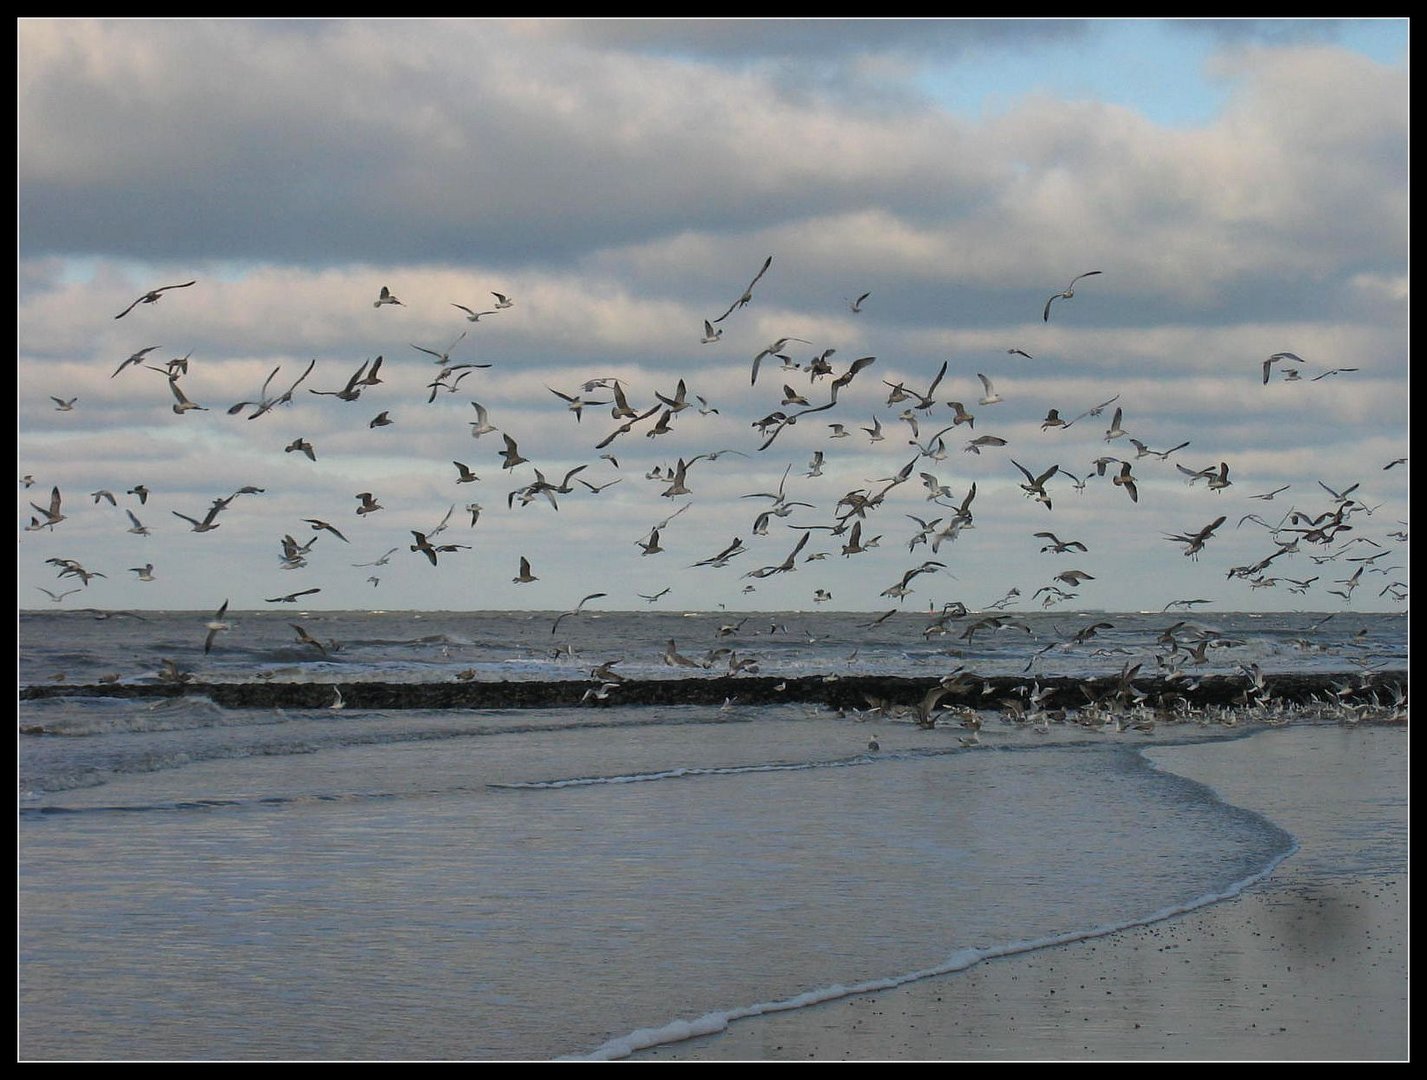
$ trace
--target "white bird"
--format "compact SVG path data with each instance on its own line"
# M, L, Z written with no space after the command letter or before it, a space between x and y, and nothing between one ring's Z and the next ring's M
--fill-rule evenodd
M150 582L155 580L152 563L149 563L142 567L130 568L129 571L137 573L137 580L141 582Z
M520 557L519 571L518 575L511 580L516 583L527 583L539 580L531 571L531 566L527 557Z
M132 511L126 509L126 513L131 523L131 528L127 530L130 533L142 536L149 536L151 531L139 521Z
M443 366L450 366L450 353L461 340L467 335L467 331L462 331L446 350L440 352L411 343L411 347L436 358L435 362ZM488 367L491 365L475 365L482 367Z
M1108 442L1126 435L1126 431L1121 427L1122 415L1122 409L1117 407L1113 415L1111 426L1105 432L1104 440Z
M715 329L709 321L705 319L704 324L704 335L701 339L701 343L707 344L717 342L721 337L723 332L722 328Z
M470 308L460 304L452 303L452 306L456 307L466 313L467 321L473 322L477 322L484 316L495 314L495 310L482 311L477 312Z
M985 392L984 396L977 402L981 405L990 405L1002 402L1003 398L996 392L990 379L984 374L978 373L978 378L983 385Z
M382 286L380 292L379 299L373 302L374 309L386 305L393 305L404 306L401 301L392 294L386 286Z
M751 384L755 385L761 361L771 355L778 355L789 342L811 343L803 339L792 337L782 337L768 345L755 356L752 363Z
M499 430L489 423L488 410L478 402L470 401L471 407L476 410L477 420L473 422L469 422L472 429L472 438L478 438L485 434L492 433Z
M855 299L849 301L849 306L852 313L856 314L862 312L862 304L870 297L870 292L865 292Z
M1097 270L1083 273L1074 277L1064 291L1053 295L1047 300L1043 314L1043 321L1048 321L1051 305L1055 299L1066 299L1073 298L1075 284L1083 278L1100 274L1102 272Z
M497 310L502 310L510 308L514 305L514 301L509 298L505 295L501 293L492 291L492 295L496 298L496 306Z
M56 406L55 411L73 411L78 399L77 397L69 399L62 399L51 395L51 400L55 402Z

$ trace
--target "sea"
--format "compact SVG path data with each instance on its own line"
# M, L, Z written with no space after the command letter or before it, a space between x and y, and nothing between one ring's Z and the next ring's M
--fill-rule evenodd
M1022 613L966 636L977 615L938 624L934 613L772 612L312 612L291 608L226 613L205 654L212 612L38 611L18 615L17 685L70 688L66 694L17 702L17 1039L19 1060L533 1060L618 1058L767 1013L962 970L980 961L1164 919L1237 894L1296 851L1290 831L1154 764L1154 747L1214 740L1290 740L1294 752L1317 752L1365 721L1366 707L1182 717L1146 724L1034 722L1000 704L929 727L893 710L833 710L807 703L739 704L739 678L861 675L1086 677L1162 667L1166 637L1215 641L1191 674L1330 673L1344 677L1409 667L1406 614ZM571 679L606 692L578 707L478 710L344 707L343 685L426 682ZM1401 721L1373 729L1402 743L1373 781L1380 796L1341 847L1358 873L1406 852L1407 730ZM331 683L331 708L221 708L202 692L207 684L254 681ZM723 705L626 706L600 667L631 679L719 680ZM82 690L99 682L158 687L165 671L190 683L184 696L107 697Z

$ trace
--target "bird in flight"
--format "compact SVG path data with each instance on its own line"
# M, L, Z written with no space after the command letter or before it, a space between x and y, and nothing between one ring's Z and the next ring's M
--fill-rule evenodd
M143 348L122 362L111 376L113 378L127 367L131 365L141 365L146 354L162 347L158 345Z
M1303 364L1302 358L1290 352L1280 352L1272 355L1265 360L1262 365L1262 380L1264 385L1268 384L1272 367L1278 361L1290 361Z
M163 286L144 294L133 302L123 311L114 317L120 319L127 315L136 307L141 304L151 304L157 302L165 291L181 288L186 288L196 284L196 279L186 283Z
M739 298L720 316L711 321L715 324L721 322L729 316L733 311L745 306L751 302L753 288L767 271L771 265L773 258L770 254L765 260L761 268Z
M226 598L212 620L205 625L208 631L205 641L204 648L205 655L209 653L217 634L221 631L229 629L229 625L223 620L229 602Z
M606 596L608 594L602 592L586 595L573 609L563 613L554 621L551 630L552 636L556 631L561 621L570 616L578 614L586 603L590 600Z
M1043 314L1043 321L1048 322L1051 306L1055 299L1069 299L1074 297L1074 285L1083 278L1100 274L1102 271L1097 270L1083 273L1073 278L1064 291L1053 295L1046 302Z
M382 286L380 291L379 300L372 302L375 309L385 305L391 305L404 306L400 300L392 294L386 286Z
M295 603L299 597L317 593L321 591L321 587L315 587L274 598L269 598L264 601L268 603Z

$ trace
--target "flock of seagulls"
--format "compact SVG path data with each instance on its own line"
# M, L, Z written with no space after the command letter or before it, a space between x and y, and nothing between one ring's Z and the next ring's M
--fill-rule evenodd
M972 396L951 388L950 361L943 361L929 380L882 379L876 407L901 411L891 418L873 412L868 426L850 423L849 387L864 388L876 355L841 361L835 348L818 348L812 340L789 333L779 336L751 355L749 387L757 387L763 365L782 364L784 378L767 415L752 422L753 437L745 447L682 454L645 474L655 499L688 500L658 523L641 525L631 543L645 567L669 558L668 540L676 517L690 506L702 477L725 454L753 460L767 453L782 433L821 423L828 447L815 449L800 479L790 484L791 462L775 491L750 492L742 498L767 501L746 523L729 522L731 539L711 539L706 557L660 574L651 568L642 576L652 589L635 595L651 605L669 595L685 572L722 569L751 549L744 539L792 530L782 558L742 573L744 594L756 591L757 583L829 557L855 558L881 546L906 545L910 556L921 546L937 556L976 526L978 483L960 483L938 472L948 457L947 436L961 425L974 433L978 417L987 426L1015 394L998 392L989 374L976 372L981 389L973 415L964 403ZM560 497L591 498L633 476L620 472L616 444L640 432L645 441L671 436L692 416L716 416L719 410L680 379L676 386L640 393L623 379L597 375L572 392L547 386L576 424L605 407L615 425L590 436L594 459L560 471L534 459L479 400L468 401L477 418L469 423L470 439L499 434L501 447L493 452L503 475L522 477L505 494L507 512L542 504L558 512ZM988 430L966 440L963 453L1004 459L1003 477L1052 515L1065 492L1078 496L1107 479L1138 506L1145 481L1132 468L1168 467L1169 457L1191 447L1189 439L1163 450L1151 449L1151 431L1134 436L1130 402L1116 407L1101 442L1134 447L1133 458L1111 452L1078 466L1060 441L1069 429L1120 401L1118 394L1065 420L1059 406L1048 408L1039 428L1045 444L1015 450L1042 455L1033 469L1005 452L1012 440ZM1348 601L1389 550L1359 530L1359 522L1374 510L1357 498L1358 482L1339 491L1320 481L1323 494L1304 492L1276 524L1251 513L1239 520L1268 530L1266 557L1227 573L1259 589L1281 583L1303 593L1319 578L1271 576L1266 572L1278 559L1361 562L1356 574L1324 583L1344 586L1330 591ZM1042 555L1098 558L1099 574L1079 569L1047 572L1045 584L1033 594L1046 608L1079 599L1094 605L1080 590L1113 570L1114 552L1093 552L1086 543L1043 530L1032 534ZM860 437L866 447L903 444L907 460L886 477L870 479L835 497L820 490L841 440ZM292 383L280 381L281 364L268 375L255 398L216 411L254 421L272 414L297 413L298 392L315 372L315 358ZM108 378L146 370L164 375L175 416L208 411L184 390L192 353L157 367L147 361L160 345L145 345L123 360ZM392 548L376 562L353 562L352 567L381 566L404 548L433 566L476 546L443 538L455 510L454 501L437 526L407 530L412 541ZM463 380L492 363L457 362L456 351L475 330L463 330L443 349L410 345L440 366L427 405L443 390L455 395ZM704 320L700 344L726 351L729 319L750 305L775 260L769 255L735 299L717 317ZM306 393L347 405L383 384L383 356L366 360L344 380ZM301 544L289 533L280 538L279 570L307 567L318 535L351 545L343 530L325 519L302 518L315 535ZM1223 512L1206 525L1162 534L1194 562L1211 549L1230 514ZM950 576L945 560L922 560L904 571L880 593L900 604L935 575ZM238 496L259 496L264 490L249 485L193 514L169 510L195 533L214 532ZM1197 470L1175 462L1174 469L1191 489L1201 481L1216 496L1233 486L1230 462L1219 460ZM60 489L54 485L47 503L30 502L34 514L25 532L50 534L67 521ZM485 309L449 302L470 323L506 315L517 303L505 293L492 292L493 301ZM1261 362L1262 383L1267 386L1276 368L1300 378L1307 362L1292 352L1277 352ZM41 589L57 604L103 575L64 559L52 560L63 576L81 579L80 588L59 592ZM1055 301L1074 299L1078 284L1103 272L1093 269L1076 275L1045 302L1042 321L1048 323ZM378 491L353 492L357 519L379 518L385 509ZM944 606L928 633L943 633L973 610L960 600ZM152 305L170 291L195 287L197 279L147 291L114 318L122 319L142 305ZM485 484L479 466L453 459L452 485ZM204 653L212 651L226 623L227 599L205 626ZM280 448L321 465L313 442L299 434ZM399 423L400 411L387 407L365 423L372 431ZM588 604L611 594L594 591L555 620L551 633ZM372 307L395 310L408 306L383 285ZM314 586L268 598L267 603L292 603L322 591ZM512 581L523 585L539 580L523 555ZM154 533L126 506L130 533L146 539ZM1405 603L1407 586L1400 580L1384 582L1383 594ZM898 500L915 499L921 513L890 514L886 508ZM846 302L851 313L866 317L870 290ZM155 562L129 568L142 583L156 580ZM807 593L816 605L832 601L831 590L817 583ZM151 490L139 483L124 493L145 506ZM912 520L917 527L900 535L880 521ZM1292 489L1283 485L1248 498L1266 502ZM114 493L93 492L94 504L119 507ZM482 520L482 503L468 502L471 530ZM972 622L963 637L1008 624ZM598 481L579 474L598 466L615 472ZM73 411L79 399L54 397L57 410ZM1358 370L1334 367L1306 382ZM1021 596L1017 586L997 603L1012 604ZM299 642L323 648L298 627ZM1027 351L1012 347L1006 354L1033 360ZM717 374L696 390L718 386ZM866 408L867 393L859 393L858 411ZM821 418L838 408L844 419ZM1383 466L1406 464L1405 456Z

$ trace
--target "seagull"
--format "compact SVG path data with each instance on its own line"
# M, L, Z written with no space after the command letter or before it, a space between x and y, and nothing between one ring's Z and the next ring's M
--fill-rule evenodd
M127 315L136 307L141 304L151 304L156 302L160 299L163 292L173 289L186 288L196 284L196 280L185 283L163 286L146 293L134 301L123 311L114 317L120 319Z
M1279 361L1290 361L1303 364L1302 358L1290 352L1280 352L1272 355L1265 360L1262 365L1262 374L1263 384L1268 385L1272 366Z
M283 394L270 399L267 395L268 386L280 371L282 366L277 366L265 381L259 395L260 400L255 402L246 401L235 404L227 410L228 415L235 415L250 404L255 407L254 412L249 415L248 419L256 419L280 404L290 404L294 392L315 368L316 360L313 359L304 372Z
M269 598L264 601L268 603L295 603L299 597L317 593L321 591L321 587L315 587L274 598Z
M551 635L555 633L561 621L570 616L578 614L586 603L590 600L606 596L607 594L602 592L586 595L575 608L558 616L551 628Z
M50 503L47 509L32 502L30 504L36 511L45 516L45 520L37 527L52 527L65 519L65 515L61 511L61 496L58 486L52 488Z
M735 537L727 547L717 554L691 565L696 566L707 566L721 567L727 564L729 560L747 550L740 538Z
M529 583L539 579L531 573L531 566L528 558L521 556L518 575L511 580L515 583Z
M1066 299L1073 298L1075 284L1083 278L1100 274L1102 271L1097 270L1083 273L1074 277L1064 291L1053 295L1046 302L1043 314L1043 321L1048 322L1051 305L1055 299Z
M216 500L201 521L175 511L171 511L172 514L190 523L194 532L209 532L221 526L215 520L217 516L226 505L222 500Z
M412 344L410 347L437 358L435 362L443 366L450 366L450 352L462 341L468 332L464 331L449 345L445 351L441 352ZM474 365L481 367L488 367L491 365Z
M411 532L416 542L410 545L410 550L414 552L419 551L424 554L433 566L438 565L437 550L430 542L426 534L412 530Z
M1167 534L1164 539L1174 542L1186 543L1187 547L1184 554L1197 561L1198 555L1214 532L1227 518L1221 516L1195 533L1177 534Z
M1064 553L1074 550L1084 552L1088 550L1085 544L1077 541L1061 541L1053 532L1038 532L1034 534L1037 538L1047 539L1051 542L1041 548L1041 552L1051 551L1058 554Z
M330 524L318 519L303 519L306 523L310 524L315 532L328 531L344 542L351 543L340 531Z
M131 365L141 365L146 354L163 346L157 345L144 348L133 354L127 359L123 361L111 376L111 379L116 376L127 367Z
M488 410L478 402L472 400L471 405L476 411L477 421L469 422L472 429L472 438L478 438L485 434L492 433L499 430L489 423Z
M1021 471L1026 478L1027 483L1020 485L1027 495L1046 505L1048 510L1052 509L1051 500L1043 485L1060 470L1058 465L1053 466L1038 477L1034 477L1028 470L1013 459L1012 463Z
M364 362L358 370L351 376L343 389L336 391L322 391L309 388L309 392L321 396L334 396L345 401L354 401L360 396L362 387L373 384L372 380L375 376L376 366L372 367L371 373L367 374L369 362ZM380 356L376 362L379 367L381 360Z
M1111 425L1105 432L1104 440L1108 442L1126 435L1126 431L1121 427L1122 413L1122 409L1117 407L1113 416Z
M991 381L985 374L978 373L978 378L981 382L985 390L984 396L979 400L978 404L983 405L990 405L1002 402L1003 398L997 394Z
M465 312L467 321L473 322L477 322L484 316L495 314L495 310L482 311L477 312L470 308L460 304L451 303L451 305Z
M498 452L503 459L503 468L509 470L521 463L528 462L528 459L520 455L515 441L507 434L503 434L506 450Z
M491 291L496 300L496 309L501 310L508 309L514 305L514 301L502 293Z
M53 602L62 602L65 597L74 593L81 591L80 589L67 590L57 594L43 587L36 587L50 597Z
M963 451L979 455L983 447L995 447L1007 445L1007 440L993 435L983 435L967 443Z
M79 397L68 399L51 396L51 400L55 402L56 406L55 411L73 411Z
M458 461L452 461L459 471L459 475L456 481L458 483L467 483L477 481L481 479L475 474L464 464Z
M965 423L974 430L975 417L965 410L963 403L956 401L952 401L947 404L954 410L953 427Z
M364 515L384 509L376 500L372 493L368 492L356 494L356 496L363 504L355 511L359 515Z
M375 309L385 305L391 305L404 306L400 300L392 294L386 286L382 286L380 291L379 300L372 302Z
M569 395L547 386L546 389L566 402L568 410L575 414L577 423L582 419L582 410L586 407L608 404L604 401L588 401L577 395ZM684 384L681 379L679 386L681 394ZM685 407L680 404L680 408Z
M177 377L169 376L169 382L170 388L176 401L171 407L173 412L177 415L182 415L191 410L207 411L205 407L199 405L188 399L181 389Z
M1120 473L1111 479L1114 485L1124 487L1133 502L1137 503L1138 495L1135 479L1131 474L1131 467L1129 462L1122 462Z
M721 337L723 332L722 328L715 329L709 321L705 319L704 324L704 335L701 339L701 343L707 344L717 342Z
M804 339L793 337L782 337L767 346L753 358L750 385L755 384L761 362L764 358L773 355L777 355L791 342L797 342L807 344L812 344Z
M720 316L711 322L716 323L723 322L733 311L745 306L751 302L753 288L770 267L774 257L770 255L766 259L761 268L739 298Z
M149 563L142 567L128 568L131 572L137 573L137 580L141 582L150 582L155 580L152 563Z
M389 416L389 412L384 410L369 422L369 429L374 429L380 427L389 426L395 422Z
M1138 440L1131 438L1130 442L1137 450L1137 459L1147 456L1154 456L1166 461L1171 454L1190 445L1188 441L1184 442L1164 451L1157 451L1150 448Z
M656 593L651 595L643 594L636 594L641 598L652 604L656 602L670 591L671 587L666 587Z
M212 620L206 624L208 631L204 646L204 653L209 654L216 636L219 632L229 629L229 625L223 621L229 601L225 599Z
M855 299L848 301L850 310L854 314L859 314L862 310L862 305L870 296L870 292L865 292Z
M1028 359L1034 359L1034 357L1030 354L1021 349L1015 347L1006 349L1007 355L1019 355Z
M125 509L131 523L131 528L127 530L130 533L142 536L150 536L150 530L142 524L132 512L133 511Z
M312 444L304 439L300 437L295 439L285 448L285 452L290 453L296 451L304 453L311 460L316 462L316 457L314 448Z
M327 649L319 640L313 637L301 626L297 624L288 624L296 631L298 643L315 647L322 655L327 656ZM330 708L339 708L344 705L340 691L337 690L334 702Z

